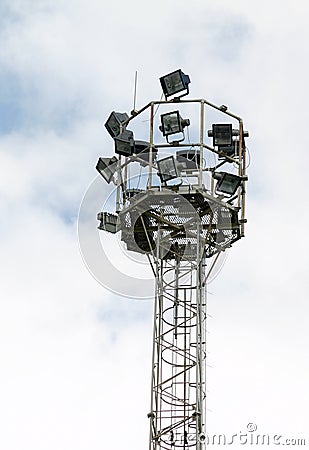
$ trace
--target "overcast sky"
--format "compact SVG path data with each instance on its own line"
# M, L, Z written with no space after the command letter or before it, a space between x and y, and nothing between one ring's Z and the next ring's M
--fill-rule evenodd
M112 293L95 280L84 265L77 238L77 220L80 203L95 177L95 164L99 156L112 156L112 141L102 125L112 110L131 112L133 105L134 73L138 71L137 108L161 97L159 77L179 68L191 76L191 96L226 105L244 118L250 137L247 143L251 154L248 189L247 236L233 247L221 272L209 286L208 383L208 433L224 433L228 436L245 430L248 423L255 423L262 434L281 434L287 438L306 438L309 445L308 416L309 392L308 278L308 147L308 3L304 0L215 0L116 1L98 0L0 0L0 194L1 222L0 377L0 448L4 450L92 450L145 449L148 442L152 316L152 300L129 299ZM104 202L106 191L102 181L102 194L94 208L94 227L96 207Z

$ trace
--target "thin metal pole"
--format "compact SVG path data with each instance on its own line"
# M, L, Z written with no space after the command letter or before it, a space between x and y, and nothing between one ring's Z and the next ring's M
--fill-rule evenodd
M133 112L137 111L136 110L136 105L137 89L137 73L138 75L137 71L135 71L135 75L134 90L134 95L133 108Z
M202 331L203 323L203 293L202 280L203 276L202 272L203 266L203 250L201 247L201 242L200 238L201 234L200 224L198 224L197 243L197 256L196 279L197 314L196 323L196 449L200 450L201 446L199 438L202 431L203 417L203 375L202 371L203 357L202 349L203 343L203 335Z
M152 187L152 169L153 161L152 157L153 151L153 137L154 117L154 102L151 103L150 114L150 142L149 161L149 189L153 188Z
M239 158L242 162L239 166L239 175L245 178L246 176L246 152L244 144L243 129L243 124L242 120L240 120L239 125ZM245 185L245 181L243 181L241 187L241 191L239 201L239 207L241 207L241 236L244 237L245 223L245 198L246 192Z
M157 250L156 258L155 262L156 268L155 287L154 310L153 316L154 320L153 329L153 347L152 352L151 385L151 404L149 416L150 422L149 450L152 450L153 444L153 437L157 430L157 417L153 416L158 412L157 403L157 395L155 395L155 386L158 385L159 357L159 351L157 339L160 333L158 329L158 313L159 299L161 294L160 271L159 265L160 263L160 229L158 229ZM156 403L155 413L154 411L154 402Z
M201 100L201 104L200 123L200 159L199 164L200 162L199 171L199 187L202 188L203 184L203 158L204 138L204 115L205 113L204 102L205 101Z
M120 155L117 165L117 183L116 202L116 212L118 213L120 210L120 205L121 187L122 182L121 177L122 179L121 170L121 157Z

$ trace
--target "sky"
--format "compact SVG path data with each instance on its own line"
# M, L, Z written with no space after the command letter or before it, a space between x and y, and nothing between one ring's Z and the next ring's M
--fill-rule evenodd
M281 435L286 438L306 438L309 446L308 415L308 283L307 186L308 150L304 133L308 126L308 1L283 1L171 0L116 2L101 0L2 0L0 6L0 231L1 252L0 343L0 450L82 450L117 449L121 446L142 450L148 445L148 430L153 300L136 294L125 297L106 288L89 273L80 251L78 239L78 216L80 207L89 193L95 193L88 202L96 234L96 214L109 193L102 179L96 180L95 165L99 156L111 156L112 142L103 125L112 110L131 112L133 108L134 75L138 71L137 109L162 96L158 77L180 68L191 77L190 96L228 105L230 110L242 116L250 135L247 143L250 153L246 238L234 245L217 277L208 287L208 350L207 389L208 433L234 434L246 431L248 423L255 424L260 434ZM144 282L134 273L136 288Z

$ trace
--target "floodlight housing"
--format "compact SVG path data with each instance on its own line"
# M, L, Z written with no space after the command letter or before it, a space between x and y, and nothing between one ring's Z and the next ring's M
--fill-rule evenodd
M177 97L180 97L186 96L189 92L188 86L190 82L189 76L185 74L179 69L166 75L160 78L160 82L166 99L178 93L183 93Z
M213 177L217 180L216 191L218 191L224 193L228 195L234 195L236 192L242 181L242 178L236 175L230 173L224 172L218 172L213 175Z
M134 148L134 139L133 132L129 130L125 130L120 134L118 136L114 137L115 147L115 153L125 156L130 156L133 154Z
M214 124L213 123L212 128L213 146L221 147L222 146L231 146L232 144L232 137L233 133L232 128L232 124Z
M180 115L179 111L175 111L167 113L161 115L161 124L159 127L160 131L162 132L164 136L167 136L173 134L181 133L185 127L190 125L190 120L188 119L183 119Z
M157 161L157 165L159 170L158 172L158 176L159 176L162 182L165 182L178 177L178 174L176 166L176 162L173 156L168 156L170 157L167 157Z
M102 158L100 157L97 163L96 168L96 169L105 180L108 183L110 183L117 169L117 165L118 159L114 156L110 158Z
M117 215L111 213L105 212L100 212L97 214L97 218L100 222L98 229L101 230L107 231L114 234L118 231L117 227L118 217Z
M200 162L200 150L189 149L187 150L181 150L176 152L176 159L178 163L178 166L180 166L181 170L194 170L198 169Z
M105 124L105 126L110 135L114 138L120 134L121 128L123 132L125 128L123 125L124 122L129 119L129 117L127 113L122 113L113 111L110 115Z

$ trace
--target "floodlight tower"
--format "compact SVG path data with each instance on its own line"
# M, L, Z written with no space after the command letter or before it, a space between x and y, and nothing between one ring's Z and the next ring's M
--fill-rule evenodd
M107 182L114 181L117 191L115 213L103 212L98 213L99 229L115 233L119 232L127 250L143 254L148 258L155 280L153 342L151 381L151 402L148 416L150 423L149 450L187 449L191 447L200 450L205 445L206 421L206 289L207 283L221 255L235 242L244 236L245 223L246 171L246 153L245 138L249 134L244 131L242 119L229 111L225 105L218 106L203 99L183 99L189 92L189 76L178 70L160 78L165 100L152 101L138 111L134 110L131 114L112 112L105 125L114 140L116 157L98 159L97 169ZM134 135L127 127L133 125L142 114L148 114L148 141L135 140ZM190 120L181 118L180 110L188 108L197 109L196 120L193 131L197 137L192 140L185 136L185 131L190 125ZM129 171L134 164L144 171L146 181L140 188L140 181L134 186ZM223 116L226 121L212 124L206 137L207 111ZM156 113L160 107L163 111L158 125ZM228 171L219 171L223 166Z

